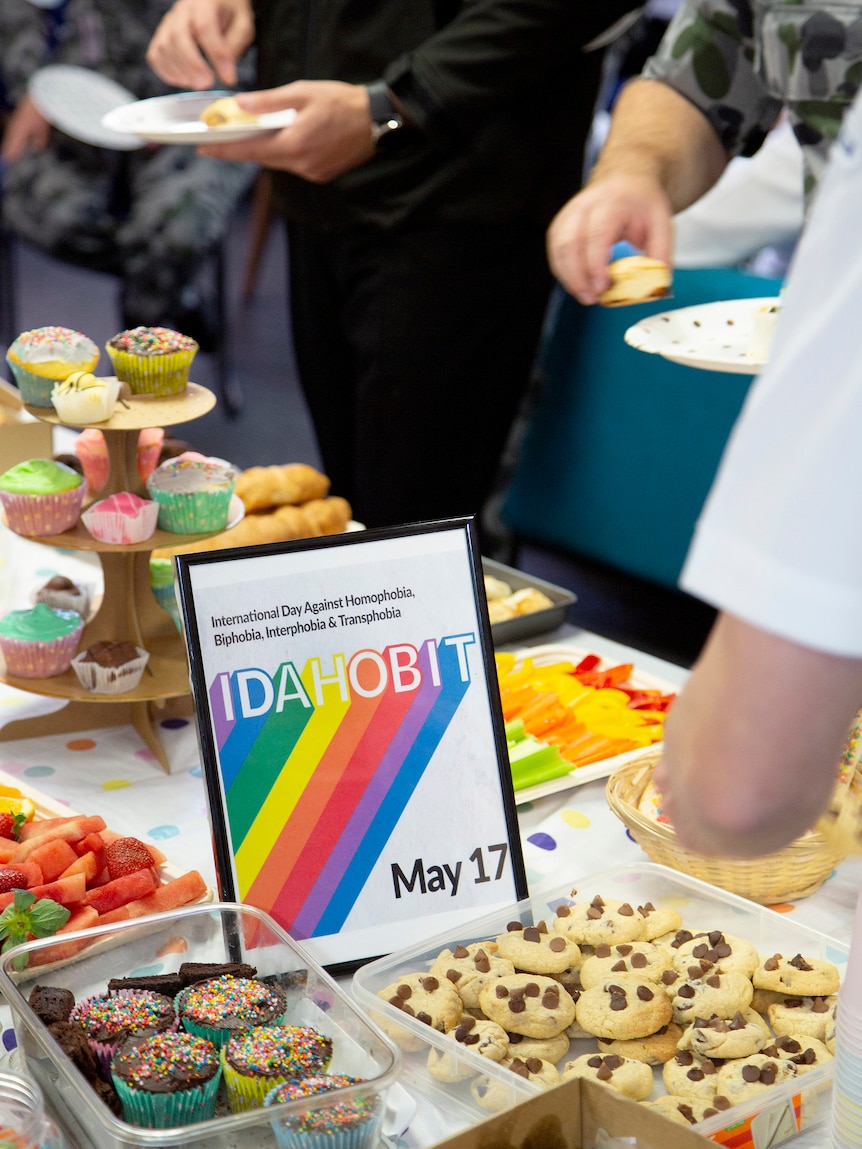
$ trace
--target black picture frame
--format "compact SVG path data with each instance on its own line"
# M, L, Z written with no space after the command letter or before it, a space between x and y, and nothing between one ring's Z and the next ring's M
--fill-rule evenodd
M276 544L176 555L177 591L187 646L220 896L266 910L329 971L337 974L528 895L474 519L467 517Z

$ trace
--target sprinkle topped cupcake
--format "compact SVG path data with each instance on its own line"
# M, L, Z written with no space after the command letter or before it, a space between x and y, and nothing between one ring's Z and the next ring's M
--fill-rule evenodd
M382 1113L379 1095L364 1095L360 1093L327 1106L311 1109L273 1120L272 1126L281 1149L357 1149L374 1144ZM361 1083L361 1079L349 1076L319 1074L277 1086L266 1096L264 1104L268 1107L309 1098Z
M168 328L139 326L119 333L109 340L106 347L118 379L127 382L133 394L151 394L166 396L182 393L186 389L191 363L198 349L197 341Z
M81 1026L106 1071L109 1069L112 1057L129 1037L146 1037L179 1027L171 999L161 994L143 990L128 990L114 994L89 998L76 1004L70 1014L70 1020Z
M175 1004L183 1026L188 1031L207 1038L220 1046L238 1032L257 1026L275 1023L282 1018L286 1005L283 991L277 985L268 985L256 979L226 976L211 979L189 987L177 996Z
M180 533L199 533L224 530L228 522L230 500L233 493L238 471L229 462L214 458L178 458L161 463L147 480L147 492L160 505L158 526L164 530Z
M51 459L32 459L15 465L0 476L0 500L5 510L8 527L19 534L33 536L46 536L60 533L73 527L78 519L87 488L85 479L71 467Z
M92 371L99 361L99 349L93 341L81 333L64 327L46 326L21 333L9 347L6 358L25 403L36 406L52 407L51 396L55 382L63 380L74 371Z
M214 1116L218 1085L221 1077L221 1067L216 1049L210 1041L188 1034L167 1032L158 1034L142 1042L128 1042L115 1056L111 1065L111 1076L122 1103L124 1120L148 1128L172 1128L209 1119Z
M332 1056L332 1040L311 1027L283 1025L268 1025L253 1028L230 1038L220 1051L229 1104L234 1113L261 1106L273 1085L318 1073L326 1069Z
M53 609L41 603L28 610L11 611L0 619L0 647L6 666L6 673L23 678L51 677L62 674L68 669L84 627L84 621L77 612Z

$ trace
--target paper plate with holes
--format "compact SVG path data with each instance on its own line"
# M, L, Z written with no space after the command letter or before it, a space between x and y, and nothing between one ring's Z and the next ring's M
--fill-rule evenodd
M216 99L231 94L222 90L216 91L183 93L137 101L110 111L103 119L103 124L111 130L133 134L148 142L167 144L182 144L195 145L234 142L273 132L290 124L297 113L293 107L261 115L255 123L231 124L209 127L199 117L205 108Z
M755 316L759 309L776 304L776 298L746 298L737 300L704 304L653 314L635 324L625 332L625 342L639 350L660 355L673 362L692 367L715 371L754 375L763 369L765 361L752 355Z

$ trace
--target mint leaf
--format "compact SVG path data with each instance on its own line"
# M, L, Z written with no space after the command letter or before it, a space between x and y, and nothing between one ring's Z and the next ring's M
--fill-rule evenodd
M29 933L38 938L49 936L54 933L69 920L71 913L69 909L48 898L44 898L37 901L30 911Z
M27 941L32 937L45 937L51 935L68 921L71 911L48 898L38 899L29 890L15 889L13 902L0 913L0 936L3 940L0 952L5 952L17 945ZM27 954L16 957L14 964L16 969L21 970L27 965Z

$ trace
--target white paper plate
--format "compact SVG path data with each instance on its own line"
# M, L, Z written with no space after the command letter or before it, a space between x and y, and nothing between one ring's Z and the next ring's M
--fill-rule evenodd
M608 776L619 766L643 754L646 748L640 747L572 770L572 772L515 792L516 805L522 805L548 795L568 790ZM560 643L523 648L515 652L516 660L530 657L537 666L545 666L562 661L569 661L576 664L592 652L588 649ZM660 691L664 694L678 694L680 687L656 676L639 671L636 664L627 683L637 688ZM602 659L599 665L603 670L618 663L614 660ZM658 747L661 743L654 743L652 747Z
M670 361L692 367L715 371L754 375L763 369L766 362L752 358L749 352L752 343L755 313L761 308L776 303L777 297L708 303L650 315L628 329L625 334L625 342L639 350L660 355Z
M130 135L106 126L103 122L104 117L112 111L134 99L133 94L119 84L92 70L72 65L49 65L37 70L31 78L28 90L38 110L56 128L74 138L91 145L118 150L135 150L144 146L145 141L136 135Z
M238 126L227 125L210 128L199 119L199 115L211 102L230 93L222 90L216 91L183 93L137 101L111 110L103 118L103 125L113 131L132 134L148 142L193 145L238 141L269 133L289 125L295 117L296 109L290 108L262 115L257 123Z

